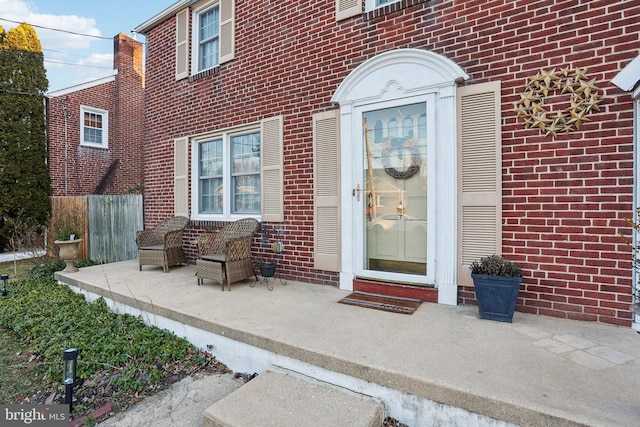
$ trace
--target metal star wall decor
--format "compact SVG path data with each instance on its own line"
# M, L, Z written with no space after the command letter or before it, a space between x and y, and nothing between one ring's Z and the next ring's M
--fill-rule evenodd
M573 70L568 68L561 68L557 73L555 68L549 71L542 69L534 76L530 77L524 91L520 95L520 99L516 104L517 117L525 117L524 125L528 128L539 128L542 133L553 138L558 134L563 132L567 134L573 130L579 130L582 124L591 120L586 116L594 110L599 111L599 105L602 101L599 95L600 90L595 84L595 79L588 80L586 68ZM553 117L545 108L544 99L556 91L560 91L560 95L568 94L570 98L570 108L558 112Z

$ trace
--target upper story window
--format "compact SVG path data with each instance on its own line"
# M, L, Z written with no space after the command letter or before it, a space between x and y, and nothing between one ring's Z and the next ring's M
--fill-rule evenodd
M81 145L103 148L108 148L108 112L104 110L94 108L86 106L81 106L80 112L82 123L80 130L80 141Z
M363 13L363 4L364 6L364 18L365 20L377 17L385 14L390 11L393 12L401 8L412 6L418 3L424 3L430 0L413 0L409 1L397 0L335 0L335 16L337 21L338 21L360 15ZM385 7L391 5L396 5L395 7L391 7L387 10L383 9Z
M366 10L369 11L389 4L394 3L401 1L402 0L366 0Z
M216 4L203 10L194 13L194 26L197 31L194 31L194 46L197 46L197 55L193 55L194 65L193 69L199 72L213 67L219 64L219 50L220 20L219 5Z
M176 60L175 77L178 80L192 76L207 75L216 67L235 58L235 0L213 0L207 2L202 6L193 10L188 6L176 14L176 35L175 56Z

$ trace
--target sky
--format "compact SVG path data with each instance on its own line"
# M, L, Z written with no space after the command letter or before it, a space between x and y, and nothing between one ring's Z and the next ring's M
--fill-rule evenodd
M66 88L78 84L108 76L113 75L113 37L120 32L132 37L131 30L179 0L120 0L98 1L76 0L0 0L0 25L7 31L23 22L33 25L42 45L49 84L49 92ZM144 36L138 35L136 39L144 43ZM40 27L44 27L63 31L48 30Z

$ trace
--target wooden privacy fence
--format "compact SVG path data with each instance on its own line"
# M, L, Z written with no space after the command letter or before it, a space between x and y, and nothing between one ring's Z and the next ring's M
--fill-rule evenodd
M71 226L81 233L78 237L84 239L80 246L80 252L79 259L84 260L89 258L88 245L88 230L87 199L83 195L82 197L50 197L51 211L51 218L49 224L47 238L47 256L58 256L58 248L54 245L54 241L58 239L58 231L64 226Z
M51 197L52 219L50 225L49 252L53 247L53 240L55 240L55 229L54 225L65 219L71 222L79 229L84 240L81 245L81 259L89 259L103 263L115 262L137 258L136 232L143 229L143 200L141 195L91 195L78 197Z

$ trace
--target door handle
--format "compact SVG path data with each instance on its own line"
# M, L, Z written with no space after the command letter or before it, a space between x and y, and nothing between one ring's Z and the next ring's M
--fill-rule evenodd
M359 182L356 186L356 188L352 190L352 196L355 196L358 202L359 201L360 201L360 186Z

